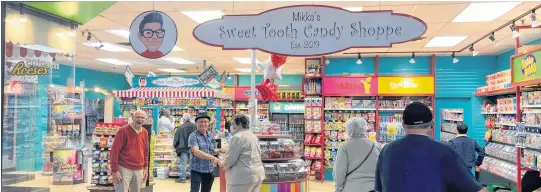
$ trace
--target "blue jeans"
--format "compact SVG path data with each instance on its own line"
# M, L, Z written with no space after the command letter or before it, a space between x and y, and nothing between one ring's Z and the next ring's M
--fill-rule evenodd
M186 172L188 160L189 158L191 161L191 156L192 156L191 152L181 152L179 157L180 157L179 165L180 169L180 175L179 179L182 180L186 180Z

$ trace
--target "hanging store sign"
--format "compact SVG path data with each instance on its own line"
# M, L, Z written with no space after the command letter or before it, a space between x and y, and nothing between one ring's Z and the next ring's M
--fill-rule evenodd
M132 80L134 76L134 75L130 67L128 66L126 66L126 69L124 74L127 81L131 88L132 86L133 88L133 84Z
M431 76L424 76L422 77L378 77L378 94L404 95L411 94L413 95L434 94L434 78Z
M323 93L325 95L330 95L351 96L373 96L377 94L378 88L378 77L324 77L323 80L323 86L324 84Z
M519 82L541 78L541 72L537 67L537 58L541 58L541 50L539 50L528 54L517 56L512 59L513 74L513 78L512 82L514 83Z
M271 102L270 105L270 112L273 113L304 113L304 109L305 107L303 102Z
M212 20L201 24L194 29L193 34L198 41L211 46L221 47L225 49L257 49L271 53L293 56L309 56L330 54L351 48L374 47L390 47L394 44L407 42L421 37L427 31L427 25L421 20L410 15L395 13L387 11L353 12L341 8L321 5L298 5L269 10L256 15L227 15L220 19Z
M210 81L214 80L214 77L218 74L215 68L212 65L206 69L199 75L198 76L199 81L204 85L207 85Z
M177 41L178 33L176 25L173 20L165 13L158 11L148 11L143 13L142 13L134 19L130 27L129 40L132 47L137 53L143 57L150 59L156 59L161 58L171 52L175 47Z
M132 80L135 88L140 87L204 87L199 80L194 76L190 76L192 77L134 77Z

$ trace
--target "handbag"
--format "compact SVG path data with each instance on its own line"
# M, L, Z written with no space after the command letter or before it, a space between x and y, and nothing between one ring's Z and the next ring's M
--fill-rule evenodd
M367 159L371 154L374 148L375 144L373 141L373 144L369 152L364 159L359 165L359 166L355 168L355 169L350 172L346 174L346 178L352 173L354 172L362 166Z

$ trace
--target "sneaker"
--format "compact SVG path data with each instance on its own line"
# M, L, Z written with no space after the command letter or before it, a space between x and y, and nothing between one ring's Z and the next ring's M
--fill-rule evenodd
M186 183L186 181L185 180L181 180L177 179L176 182L179 183Z

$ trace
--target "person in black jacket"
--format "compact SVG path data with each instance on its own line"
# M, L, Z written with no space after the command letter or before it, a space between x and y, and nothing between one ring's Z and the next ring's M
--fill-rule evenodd
M532 192L536 190L541 188L541 175L539 171L527 171L525 175L523 176L522 181L522 192Z
M474 166L477 172L479 168L478 167L482 164L485 154L485 150L481 147L480 147L476 141L470 138L466 135L468 130L468 126L462 123L457 125L457 130L459 134L453 139L449 143L452 149L456 151L462 158L464 160L465 164L470 171ZM475 154L477 152L478 156L475 159Z
M186 183L186 168L188 159L191 159L191 152L190 148L188 144L188 139L191 133L197 130L197 127L195 123L191 122L191 115L185 112L180 120L184 123L180 127L176 129L174 139L174 145L177 155L180 159L179 163L180 171L180 176L176 182L182 183Z

